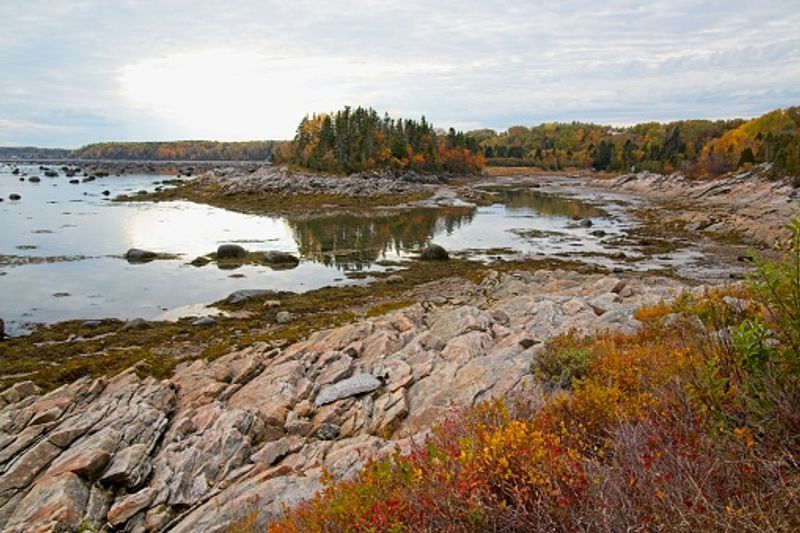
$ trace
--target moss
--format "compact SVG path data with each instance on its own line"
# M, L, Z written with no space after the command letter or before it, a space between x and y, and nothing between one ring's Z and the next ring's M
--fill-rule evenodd
M566 268L592 272L601 270L576 262L553 260L534 260L499 262L490 266L480 262L453 258L444 262L411 261L403 264L402 280L385 281L391 272L374 274L377 280L367 285L348 285L322 288L304 293L269 294L234 305L223 301L217 303L216 307L236 313L236 317L219 317L213 325L205 327L192 326L190 318L175 322L153 322L144 330L125 330L120 320L104 320L94 327L86 326L84 321L70 321L39 327L26 337L15 337L0 343L0 388L23 379L31 379L47 391L84 376L113 375L135 365L138 374L167 379L182 360L200 358L213 359L258 342L265 342L280 346L304 339L314 332L386 313L413 304L416 287L442 279L456 277L479 283L490 270L509 271ZM288 311L296 317L294 321L280 325L275 322L279 311ZM266 300L279 300L280 306L264 307Z
M416 302L409 300L401 300L397 301L392 301L377 305L371 308L366 314L367 317L377 317L401 309L408 307L414 304Z

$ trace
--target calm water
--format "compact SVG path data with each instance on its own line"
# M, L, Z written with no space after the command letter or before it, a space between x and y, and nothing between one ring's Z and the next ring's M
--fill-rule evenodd
M8 166L0 166L0 285L0 314L11 333L24 331L28 324L78 318L113 317L155 317L169 309L219 300L235 290L249 288L303 291L334 284L353 283L348 274L385 270L378 262L404 260L430 241L443 245L449 251L491 256L516 252L537 255L614 252L590 232L601 229L611 236L624 234L624 223L578 201L540 194L530 189L501 189L496 205L480 208L430 208L388 212L375 215L337 215L313 218L245 215L187 202L153 203L114 203L101 193L107 189L111 195L154 189L165 176L129 175L73 185L61 170L57 178L47 178L38 167L21 167L26 179L20 182ZM236 242L251 250L278 250L299 254L302 263L292 270L275 270L261 266L245 266L233 271L217 269L213 264L200 269L186 264L195 257L215 251L219 244ZM180 255L180 259L131 265L120 256L133 247ZM591 217L594 223L590 229L577 226L576 219ZM41 176L40 184L27 181L29 175ZM21 201L9 201L12 192L22 195Z

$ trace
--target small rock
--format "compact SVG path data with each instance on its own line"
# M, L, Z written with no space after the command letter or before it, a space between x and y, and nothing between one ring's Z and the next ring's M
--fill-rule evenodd
M159 491L151 486L136 493L121 498L116 501L109 511L107 517L109 523L113 526L119 526L140 511L148 507L158 492Z
M607 235L607 233L603 230L595 230L589 233L592 234L590 235L597 237L603 237Z
M0 394L0 398L1 398L8 403L15 403L30 396L41 393L41 389L31 381L23 381L15 384Z
M88 321L84 321L81 325L81 327L91 328L95 328L100 326L102 321L98 320L86 320Z
M298 450L303 446L303 439L296 436L288 436L275 441L266 443L263 448L251 456L251 461L261 463L270 466L285 456Z
M578 222L578 226L585 228L588 228L593 226L593 224L592 220L587 218L588 219L583 219Z
M215 324L216 322L213 317L206 316L205 317L201 317L193 321L192 324L194 326L210 326Z
M28 178L28 181L32 183L40 183L42 179L37 176L32 176Z
M273 308L278 307L282 304L279 300L266 300L263 304L264 309L265 308Z
M218 259L238 259L243 258L247 256L247 250L241 246L236 244L224 244L219 246L216 253Z
M535 340L534 340L530 338L523 338L519 340L519 344L523 349L527 349L531 347L535 344Z
M65 472L71 472L79 476L84 479L91 479L105 468L111 458L111 454L107 451L102 449L91 449L76 453L73 457L52 466L47 473L49 475L59 475Z
M399 284L404 283L405 279L402 275L398 274L392 274L386 278L386 282L392 284Z
M210 263L212 261L206 257L201 257L196 258L190 262L190 265L197 267L202 267Z
M286 265L298 265L300 261L296 256L285 252L275 251L266 251L263 255L262 261L267 264Z
M139 330L149 328L150 324L145 320L141 318L138 318L127 321L123 327L123 331L135 330Z
M140 262L148 262L153 260L157 258L157 254L151 251L134 248L127 250L125 256L126 260L133 263Z
M314 408L312 404L309 400L306 399L301 401L296 405L294 410L297 415L301 417L307 417L313 414Z
M80 180L78 179L72 179L68 181L70 182L68 183L73 184L79 184L80 182Z
M3 320L1 318L0 321L0 341L2 341L5 337L5 325Z
M109 190L105 190L100 193L104 196L109 196L111 194Z
M20 195L16 193L13 193L9 195L9 200L16 201L21 200L21 195Z
M420 257L422 260L437 261L443 261L449 259L449 254L441 245L431 244L422 250Z
M274 295L276 291L270 290L246 289L233 292L226 299L227 303L236 304L255 298L268 295Z
M339 426L334 424L328 423L323 423L319 428L316 433L317 438L320 440L334 440L338 438L340 434L340 430Z
M276 318L276 322L279 324L285 324L290 322L294 319L294 315L287 311L282 311L277 313Z
M138 487L145 480L151 469L151 465L147 454L148 448L147 444L139 443L130 446L122 450L115 455L111 464L101 478L100 481L107 484L124 486L130 489Z
M723 302L727 305L730 310L737 313L744 313L750 307L749 303L745 300L728 295L727 295L722 298Z
M361 394L375 390L382 386L383 382L377 377L371 374L361 373L323 388L318 394L314 402L318 407L335 401L341 399Z

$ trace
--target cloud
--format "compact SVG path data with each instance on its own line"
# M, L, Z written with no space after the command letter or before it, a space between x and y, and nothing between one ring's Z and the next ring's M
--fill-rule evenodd
M750 116L800 102L800 18L794 1L767 2L637 2L614 0L599 5L588 0L558 2L442 1L433 4L419 0L269 1L245 0L226 2L149 0L3 1L0 16L9 30L0 35L0 119L0 143L73 146L108 139L243 138L289 137L302 114L333 109L345 104L368 105L403 116L425 115L437 125L504 127L554 120L589 120L616 123L698 117Z

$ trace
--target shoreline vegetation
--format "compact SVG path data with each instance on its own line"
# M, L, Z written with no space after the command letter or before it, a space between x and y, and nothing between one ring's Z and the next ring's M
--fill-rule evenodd
M581 122L540 124L536 126L513 126L504 131L485 129L462 132L436 129L423 118L419 121L381 117L372 109L346 107L341 111L313 115L302 120L293 141L257 141L235 142L198 141L149 142L111 142L92 144L73 150L26 147L0 147L0 160L28 159L79 160L220 161L291 162L311 170L345 175L365 170L381 169L468 173L479 171L482 167L528 167L550 172L587 171L618 173L644 171L666 174L678 172L693 178L715 177L740 169L768 163L770 177L800 176L800 107L777 109L752 119L708 120L684 120L665 123L649 122L626 127L618 127Z
M800 526L799 420L796 408L800 392L800 321L797 316L800 293L800 221L794 219L781 262L756 261L757 271L748 283L717 288L638 309L635 315L645 326L634 334L604 333L586 336L571 332L550 340L531 362L535 384L513 395L457 411L433 426L428 437L378 459L369 460L351 479L336 480L323 474L323 490L268 526L269 533L324 531L488 530L619 531L642 527L663 530L724 531L796 531Z

